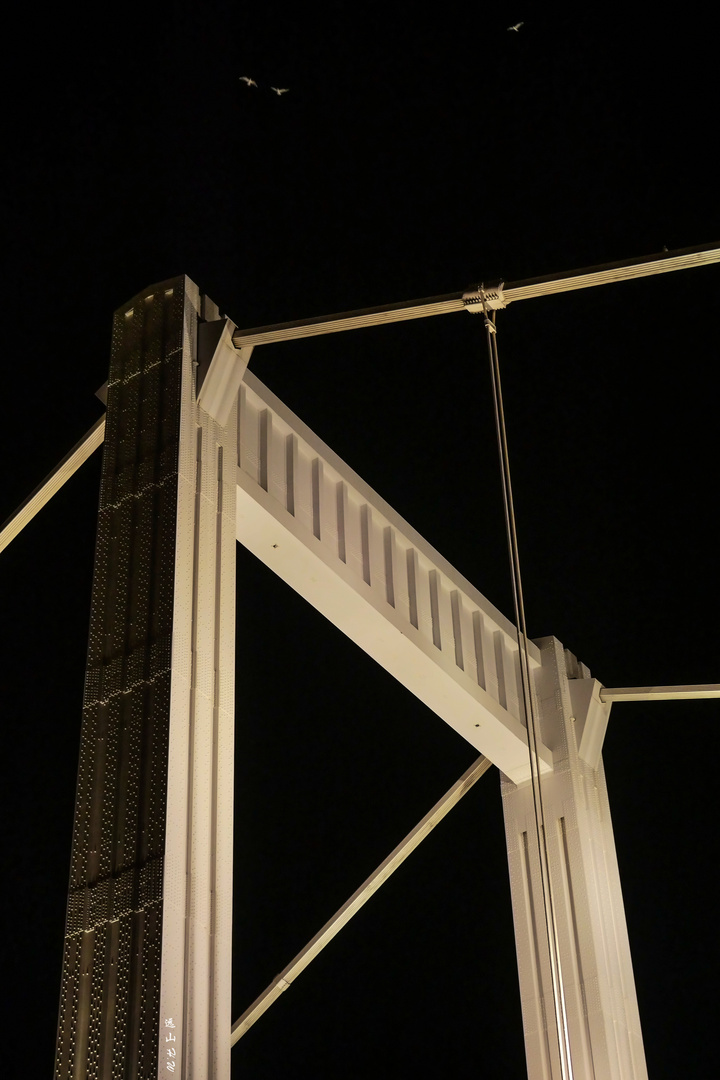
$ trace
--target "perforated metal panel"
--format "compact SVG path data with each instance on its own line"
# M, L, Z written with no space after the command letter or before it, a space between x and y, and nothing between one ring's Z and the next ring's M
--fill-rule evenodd
M224 428L197 404L195 362L200 314L216 320L217 310L187 277L150 287L115 314L70 881L56 1061L56 1078L148 1078L160 1075L226 1080L230 1076L235 567L235 462L237 411L234 394L223 406Z
M147 1077L157 1072L162 899L177 490L182 341L184 313L184 278L156 286L115 313L108 401L70 879L56 1065L56 1077Z

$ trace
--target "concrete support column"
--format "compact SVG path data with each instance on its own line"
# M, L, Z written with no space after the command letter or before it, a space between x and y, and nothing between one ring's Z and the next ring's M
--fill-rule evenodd
M231 1011L234 734L237 415L236 395L223 428L197 402L196 335L200 313L213 321L218 311L204 299L186 279L187 288L177 505L178 509L169 736L160 1028L159 1076L169 1076L172 1063L176 1076L201 1080L229 1080Z
M574 706L566 660L574 667L574 660L553 637L535 642L541 648L542 666L534 678L542 741L554 752L554 772L542 775L541 784L552 894L558 928L562 982L569 1037L573 1080L646 1080L647 1075L630 952L604 773L598 747L591 764L580 756L579 749L597 743L580 729L584 723L606 724L608 717L583 715ZM531 783L516 785L503 776L502 791L529 1080L559 1080L561 1076Z
M232 400L222 427L198 405L198 327L219 315L188 278L180 277L146 289L115 314L75 820L55 1074L58 1080L100 1080L175 1076L227 1080L230 1074L235 562L237 407Z

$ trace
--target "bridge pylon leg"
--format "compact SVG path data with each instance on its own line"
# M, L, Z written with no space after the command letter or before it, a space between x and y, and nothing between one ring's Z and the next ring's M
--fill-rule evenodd
M217 310L187 277L179 277L148 288L115 313L75 815L55 1073L57 1080L168 1077L226 1080L230 1078L232 857L235 617L237 407L235 403L223 428L197 404L198 336L201 323L219 319Z
M599 724L603 734L607 716L578 706L590 696L576 691L581 682L589 690L589 673L552 637L535 642L541 648L542 666L534 678L542 741L554 752L554 770L540 777L552 898L558 931L561 975L573 1080L648 1080L621 888L603 766L599 751L602 739L588 727ZM532 789L529 781L517 786L503 776L502 793L529 1080L562 1080Z

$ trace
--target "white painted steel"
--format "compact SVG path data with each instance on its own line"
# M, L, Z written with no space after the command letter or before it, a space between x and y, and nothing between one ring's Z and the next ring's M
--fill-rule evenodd
M661 253L657 255L506 284L494 284L436 297L397 303L374 308L317 317L280 324L235 331L233 339L236 348L320 335L467 310L473 312L482 310L481 289L490 297L489 308L504 307L513 302L556 293L576 290L720 262L720 246L708 246ZM492 296L494 292L498 293L497 303Z
M236 348L249 345L255 346L279 341L316 336L373 326L457 312L465 309L461 292L446 296L393 304L375 308L335 314L270 326L236 331L233 339Z
M166 1077L164 1019L174 1020L179 1062L175 1075L187 1080L230 1080L232 901L235 615L235 520L237 409L233 403L226 428L218 424L196 404L193 366L200 299L197 288L186 278L174 605L163 918L159 1074Z
M720 684L698 684L685 686L660 686L609 688L601 687L599 693L600 698L603 702L653 700L698 699L720 698Z
M598 768L610 713L611 702L604 699L601 692L601 685L597 680L589 678L570 678L569 687L579 757L594 769Z
M0 552L10 543L39 511L103 442L105 434L105 416L103 415L79 442L75 445L5 524L0 532Z
M514 626L255 377L248 371L240 391L237 538L507 775L520 782L529 776L527 741L519 679L518 645ZM552 768L552 754L540 746L540 767L547 772ZM529 643L531 668L539 667L539 651Z
M548 956L544 924L524 716L518 681L518 644L513 626L248 371L234 403L240 369L254 344L460 310L465 306L461 295L228 335L245 356L235 357L227 340L206 393L211 414L195 402L194 367L200 296L186 278L181 425L161 981L161 1052L165 1019L172 1018L179 1038L178 1076L228 1080L230 1073L230 1015L234 676L235 538L246 546L500 768L529 1075L531 1080L558 1076ZM542 741L539 751L550 869L557 911L575 1080L645 1080L646 1072L625 919L600 750L612 701L720 696L720 685L604 689L573 658L570 682L561 645L552 637L529 647L531 675L539 705ZM719 247L506 286L502 299L507 302L720 261ZM380 884L423 834L423 821L234 1026L241 1034ZM1 550L104 439L103 417L0 532Z
M225 323L208 371L198 395L198 405L203 409L224 429L227 423L252 352L252 345L236 349L233 345L233 334L236 328L232 320L224 319Z
M475 311L482 310L480 288L422 300L409 301L372 308L240 331L228 320L228 337L246 367L252 346L306 337L466 310ZM720 261L720 247L709 246L705 248L685 249L603 267L532 279L525 282L484 286L488 308L503 307L515 301L705 265ZM58 466L0 531L0 551L6 546L101 442L105 436L103 417ZM225 363L216 367L215 377L221 382L220 395L227 402L227 386L237 387L240 368L228 359L228 341L224 339ZM215 407L211 400L210 386L201 390L202 405L213 415ZM487 302L488 290L497 292L498 299ZM87 454L82 452L87 442Z
M650 258L567 274L547 277L543 280L536 280L505 286L504 297L506 303L606 284L614 283L720 262L720 246L705 249L664 253Z
M534 675L543 741L552 749L555 761L554 773L541 779L550 874L556 911L574 1080L646 1080L647 1075L630 952L602 759L595 770L580 758L565 655L556 638L541 641L542 669ZM554 1024L549 958L545 931L531 784L515 785L503 776L502 791L529 1080L553 1080L561 1075Z
M235 1044L334 937L364 905L435 827L492 765L486 758L480 757L459 779L323 927L283 970L232 1026L231 1045Z

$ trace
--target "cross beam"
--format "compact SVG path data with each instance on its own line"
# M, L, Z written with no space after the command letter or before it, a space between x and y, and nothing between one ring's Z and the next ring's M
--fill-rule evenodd
M606 688L601 688L599 692L600 700L606 702L656 700L703 699L720 698L720 684L698 684L685 686L661 686Z
M482 294L496 293L490 307L505 307L511 302L715 263L720 262L720 242L538 277L507 284L500 283L413 301L406 301L347 312L309 318L249 329L232 331L232 345L240 352L254 346L467 310L472 312L482 310ZM0 551L9 544L21 530L102 442L104 435L104 419L100 419L4 524L0 532Z
M521 685L519 648L515 627L252 373L247 371L238 398L239 445L238 449L236 538L514 782L521 783L529 778L530 770ZM538 769L551 773L554 757L546 745L538 745ZM531 641L528 645L530 670L535 673L540 667L539 651Z
M705 265L720 262L720 242L708 245L678 250L508 283L498 283L434 297L391 304L242 330L234 330L233 343L236 349L427 317L465 310L482 310L481 292L491 291L498 294L491 306L502 307L517 301Z

